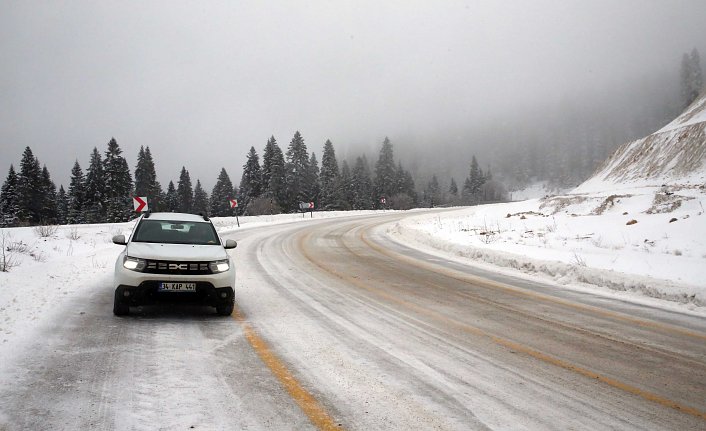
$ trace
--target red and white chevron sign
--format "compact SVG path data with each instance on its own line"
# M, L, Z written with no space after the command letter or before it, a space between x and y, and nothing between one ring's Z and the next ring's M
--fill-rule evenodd
M235 208L238 207L238 203L236 199L229 199L230 205L231 208Z
M137 212L141 212L148 211L148 208L147 197L133 197L133 202L134 210Z

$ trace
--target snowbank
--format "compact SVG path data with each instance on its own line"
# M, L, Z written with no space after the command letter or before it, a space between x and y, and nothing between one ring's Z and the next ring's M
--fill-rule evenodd
M691 187L672 191L655 188L643 188L624 191L620 194L600 193L589 195L572 194L519 202L471 207L448 213L407 218L391 226L387 232L392 238L414 247L425 248L468 263L491 264L507 272L540 278L573 288L598 288L604 293L623 292L621 296L637 301L652 298L676 302L691 310L706 313L706 268L706 215L704 209L706 194L702 188Z

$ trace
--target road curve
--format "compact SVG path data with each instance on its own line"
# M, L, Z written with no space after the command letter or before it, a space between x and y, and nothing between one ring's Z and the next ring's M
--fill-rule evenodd
M291 308L263 321L261 331L286 356L303 381L311 385L336 416L350 428L529 429L703 429L706 425L706 320L483 272L393 243L381 232L401 214L382 218L339 220L290 228L277 235L264 234L243 240L248 249L241 257L249 268L257 268L243 288L257 299L259 291L275 289L283 300L279 306ZM267 300L244 303L245 313L256 320L270 308L271 294L262 294ZM315 356L311 354L311 339L320 347Z
M227 236L240 242L233 254L238 265L237 310L233 319L215 317L209 309L148 307L126 318L112 317L110 279L97 280L93 296L74 299L61 310L64 317L41 330L34 345L0 387L0 429L251 429L461 429L610 429L701 430L706 428L706 319L655 309L495 274L406 248L384 236L385 227L405 216L402 212L381 215L322 220L237 231Z

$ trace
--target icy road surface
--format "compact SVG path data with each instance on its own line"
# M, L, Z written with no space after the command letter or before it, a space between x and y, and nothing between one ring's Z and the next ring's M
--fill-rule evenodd
M0 430L75 430L79 429L132 430L390 429L407 430L563 429L586 430L608 429L699 430L706 429L706 320L481 271L398 245L384 235L385 225L406 216L394 213L382 216L368 216L279 225L240 231L229 236L240 242L233 254L238 264L237 317L219 318L211 310L194 307L133 309L133 315L123 318L113 317L111 279L100 276L91 295L60 306L63 317L37 336L3 380L0 390Z

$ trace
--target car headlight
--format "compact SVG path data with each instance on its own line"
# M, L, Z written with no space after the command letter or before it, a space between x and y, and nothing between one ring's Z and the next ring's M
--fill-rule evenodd
M146 260L142 259L125 256L123 262L123 267L129 270L138 272L142 272L146 265Z
M210 264L209 265L212 273L220 273L228 271L230 269L230 265L229 260L225 259L227 260L222 260L210 262Z

